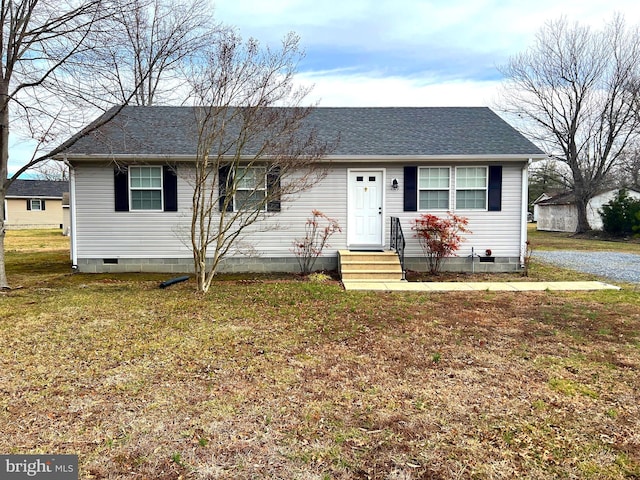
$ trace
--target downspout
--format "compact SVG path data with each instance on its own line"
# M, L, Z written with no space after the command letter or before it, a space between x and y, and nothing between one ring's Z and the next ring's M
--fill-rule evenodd
M527 228L528 206L528 169L533 159L529 159L522 168L522 182L521 221L520 244L520 268L525 268L525 256L527 249L527 245L526 245L528 233Z
M77 226L76 217L76 184L75 171L71 164L68 161L65 154L63 162L69 167L70 193L69 191L70 225L70 254L73 270L77 271L77 243L76 224Z

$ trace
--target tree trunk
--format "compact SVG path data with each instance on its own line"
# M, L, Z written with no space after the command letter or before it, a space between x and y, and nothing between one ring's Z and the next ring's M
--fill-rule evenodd
M577 213L577 224L575 233L583 233L591 230L587 215L587 208L588 200L584 199L576 198L576 204L575 202Z
M0 231L0 290L9 289L10 287L6 276L5 265L5 227L4 222L5 221L1 220ZM1 204L0 209L4 212L4 192L1 196L2 198L0 201Z
M4 79L0 81L0 289L6 289L10 288L6 274L5 266L4 243L6 230L4 221L5 215L4 209L6 193L9 184L8 179L9 137L9 123L8 92L9 82Z
M591 230L587 215L587 207L590 200L591 196L586 187L582 184L581 177L576 178L574 173L574 193L577 216L577 223L575 233L583 233Z

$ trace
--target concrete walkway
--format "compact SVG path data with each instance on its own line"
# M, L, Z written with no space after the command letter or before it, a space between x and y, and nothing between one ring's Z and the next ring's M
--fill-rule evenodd
M611 289L619 291L620 287L597 281L551 282L432 282L383 281L385 282L349 280L342 280L345 290L390 291L440 292L447 291L548 291L582 291Z

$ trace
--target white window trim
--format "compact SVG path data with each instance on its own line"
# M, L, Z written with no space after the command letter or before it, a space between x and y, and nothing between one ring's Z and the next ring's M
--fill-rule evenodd
M451 195L452 189L452 167L443 165L430 165L426 166L419 166L418 169L416 182L417 184L417 211L431 211L442 212L451 211L452 201ZM426 209L420 208L420 191L446 191L442 188L420 188L420 171L423 169L447 169L449 172L449 184L446 190L448 194L448 208L428 208Z
M29 199L30 205L30 210L33 211L43 211L42 208L42 199L38 199L32 198L33 199ZM38 208L34 208L34 202L37 201L38 203Z
M463 166L456 166L455 171L454 205L453 211L476 211L474 212L483 211L488 211L488 186L489 182L488 175L489 175L488 166L482 165L467 165ZM464 169L467 168L483 168L485 171L485 187L458 188L458 180L459 176L458 173L460 169ZM473 191L477 191L484 190L485 193L484 198L484 208L457 208L457 197L458 191Z
M233 174L234 174L234 181L235 187L233 197L233 202L234 212L238 212L243 211L238 208L239 203L236 195L238 191L245 191L255 193L253 192L263 191L266 199L268 187L267 182L267 176L268 170L266 166L261 165L257 165L245 166L241 165L236 168ZM262 169L264 172L264 181L263 188L240 188L239 185L240 180L237 174L238 169L246 170L257 169ZM268 206L265 200L263 207L260 211L266 212Z
M164 212L164 178L162 166L148 165L136 165L129 167L128 178L129 210L133 212ZM131 169L151 168L160 170L160 187L142 187L132 188L131 183ZM160 191L160 209L137 209L133 208L133 203L132 192L135 191Z

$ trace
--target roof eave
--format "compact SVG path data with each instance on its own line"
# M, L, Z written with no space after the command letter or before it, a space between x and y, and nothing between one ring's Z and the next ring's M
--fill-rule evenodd
M325 157L326 160L337 162L369 162L373 161L380 162L419 162L424 161L428 162L437 161L489 161L512 162L520 162L532 160L539 160L548 157L544 154L435 154L433 155L338 155Z
M537 161L547 158L547 154L520 154L447 154L425 155L332 155L324 156L321 161L336 163L351 162L386 162L397 163L401 162L462 161L491 161L510 162ZM147 162L151 161L176 162L192 162L196 160L194 155L127 154L98 155L94 154L65 154L64 159L70 161L98 161ZM243 159L250 160L255 157L246 155ZM269 160L270 156L265 156L263 160Z
M6 195L5 198L8 199L34 199L55 200L62 200L62 196L42 195L31 195L26 194L22 195Z

